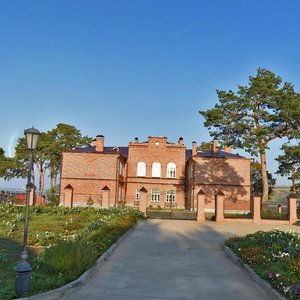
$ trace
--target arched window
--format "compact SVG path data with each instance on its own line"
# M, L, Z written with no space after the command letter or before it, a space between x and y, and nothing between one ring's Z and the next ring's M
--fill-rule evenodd
M152 165L152 177L161 177L161 164L157 162L154 162Z
M137 165L137 176L140 176L145 177L146 175L146 163L144 162L139 162Z
M176 164L172 162L170 162L169 164L168 162L167 169L167 177L170 178L176 178Z

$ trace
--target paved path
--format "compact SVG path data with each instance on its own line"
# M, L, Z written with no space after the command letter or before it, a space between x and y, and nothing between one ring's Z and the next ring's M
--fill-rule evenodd
M211 300L258 299L272 299L234 263L228 258L221 248L222 241L231 235L241 235L259 230L268 230L274 228L274 225L236 224L226 224L209 222L201 223L190 221L162 220L148 220L139 224L136 228L120 245L112 254L104 265L100 267L96 274L83 285L77 288L61 299L108 299L117 300L150 299L207 299ZM281 226L282 229L297 228L293 226Z

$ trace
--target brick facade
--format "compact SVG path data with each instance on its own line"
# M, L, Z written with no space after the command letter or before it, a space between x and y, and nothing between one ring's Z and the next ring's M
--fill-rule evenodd
M187 203L190 205L189 208L194 209L196 206L199 190L205 193L205 209L213 211L215 207L215 195L221 190L224 194L224 210L241 210L250 211L250 159L247 159L236 154L232 154L231 148L226 148L226 151L216 150L214 143L213 142L212 150L193 152L191 157L187 160L187 174L186 179Z
M200 190L205 193L204 202L205 209L215 209L215 195L221 190L224 194L224 202L228 209L250 210L250 160L231 153L231 149L227 148L225 152L216 149L216 143L212 143L212 150L200 152L196 152L196 143L192 144L192 150L187 150L181 137L176 144L168 142L166 137L149 137L147 141L140 142L137 138L126 147L105 147L104 136L97 136L93 143L90 147L83 148L68 152L63 152L63 157L60 196L61 205L72 206L85 206L90 196L94 202L94 206L102 207L123 205L130 206L137 206L140 202L142 189L143 198L146 206L161 207L170 206L171 202L174 207L180 208L197 209L197 198Z

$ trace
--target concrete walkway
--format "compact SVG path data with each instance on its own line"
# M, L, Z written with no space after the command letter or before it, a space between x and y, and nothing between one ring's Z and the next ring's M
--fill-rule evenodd
M271 230L275 225L237 224L226 224L209 222L201 223L190 221L162 220L148 220L139 224L136 228L120 245L100 268L92 278L61 299L109 299L116 300L149 299L208 299L212 300L257 299L272 299L234 263L228 258L221 248L222 242L228 237L234 235L242 235L259 230ZM277 227L284 230L292 229L297 231L299 227L286 225Z

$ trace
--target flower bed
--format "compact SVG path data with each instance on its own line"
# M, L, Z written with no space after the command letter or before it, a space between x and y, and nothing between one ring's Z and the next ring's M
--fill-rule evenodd
M300 299L300 234L293 232L285 232L277 230L273 230L268 232L259 231L253 234L250 234L244 237L235 237L228 239L225 243L243 262L247 264L262 278L269 282L271 285L288 299Z
M30 289L28 295L32 295L59 287L77 278L85 271L122 235L139 220L143 218L143 214L136 210L122 209L65 208L60 207L31 207L30 212L28 244L29 260L32 267ZM15 277L14 269L21 253L23 235L24 207L0 206L0 289L0 300L11 299L16 296L14 291Z

